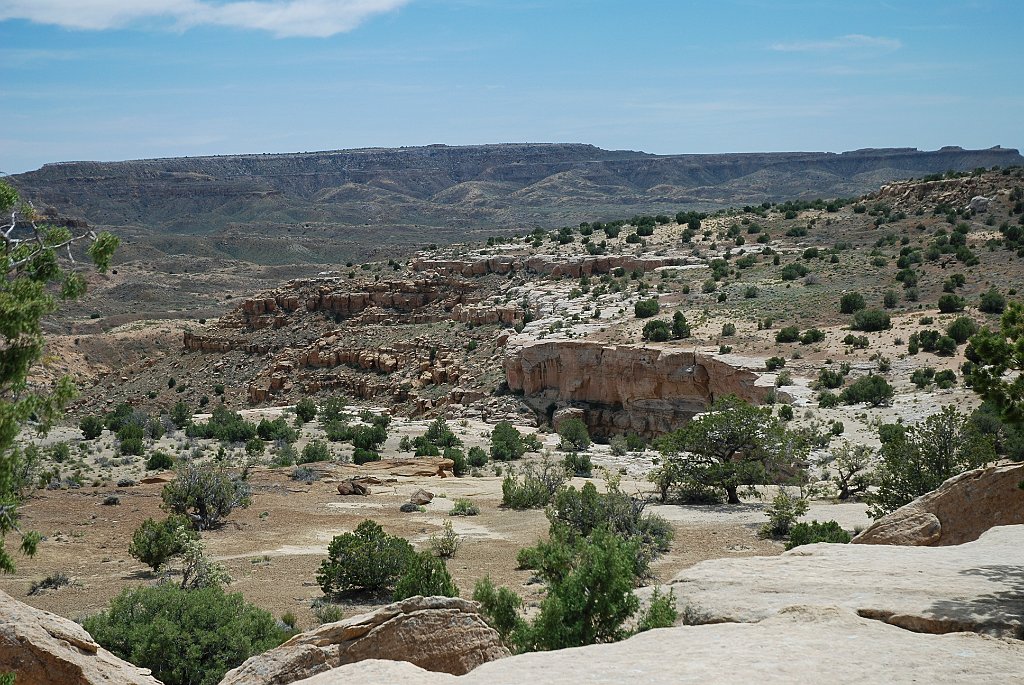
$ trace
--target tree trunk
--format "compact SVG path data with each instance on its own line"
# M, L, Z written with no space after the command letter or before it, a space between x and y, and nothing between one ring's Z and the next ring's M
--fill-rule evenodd
M740 500L737 493L738 487L739 486L731 485L726 487L727 495L729 504L739 504Z

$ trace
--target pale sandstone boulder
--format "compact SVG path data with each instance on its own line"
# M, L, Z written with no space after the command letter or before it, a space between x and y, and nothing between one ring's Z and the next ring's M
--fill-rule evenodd
M978 540L954 546L916 547L880 545L816 544L799 547L776 557L757 557L707 560L679 573L670 582L679 610L698 622L758 622L796 604L839 607L917 632L941 633L968 631L1003 637L1024 637L1024 526L1001 526L988 530Z
M423 669L461 675L486 662L510 655L496 632L485 623L479 614L477 604L463 599L442 597L413 597L369 613L328 624L295 636L277 648L253 657L226 674L220 685L285 685L349 663L370 659L386 659L407 661Z
M852 543L863 544L914 545L956 545L975 540L983 533L994 526L1024 524L1024 491L1017 486L1024 480L1024 462L1009 465L985 467L969 471L945 481L941 486L878 520L855 538Z
M1024 643L964 633L938 636L919 634L860 617L842 608L791 607L760 623L689 626L650 631L618 643L520 655L488 663L461 677L425 671L411 664L373 660L343 666L299 682L303 685L392 685L396 683L415 683L419 685L590 685L678 685L682 684L729 685L751 681L766 685L786 684L875 685L882 683L992 684L1018 682L1024 657Z
M17 685L92 685L96 684L125 685L160 685L159 681L152 677L149 670L140 668L120 659L98 645L82 626L65 618L27 605L0 591L0 673L15 673Z

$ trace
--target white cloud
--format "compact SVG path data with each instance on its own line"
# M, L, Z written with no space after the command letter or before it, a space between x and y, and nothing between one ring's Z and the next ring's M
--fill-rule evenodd
M181 29L203 25L211 25L267 31L278 37L326 37L352 30L373 15L397 9L407 4L412 0L232 0L225 2L210 0L0 0L0 20L20 19L72 29L99 30L122 28L145 22Z
M849 34L831 39L818 41L805 41L786 43L776 43L771 46L772 50L783 52L813 52L856 51L893 51L902 47L902 43L896 39L858 34Z

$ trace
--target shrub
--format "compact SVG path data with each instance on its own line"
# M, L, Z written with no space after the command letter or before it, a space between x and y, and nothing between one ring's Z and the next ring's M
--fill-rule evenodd
M831 389L841 388L845 382L845 375L839 371L835 371L827 368L822 368L819 372L817 382L818 388Z
M162 499L166 507L173 513L187 515L200 530L215 527L236 507L247 507L250 502L250 489L245 482L231 477L224 469L198 465L188 460L183 460L178 466L175 480L165 486L162 492Z
M186 403L182 400L178 400L173 407L170 416L172 423L179 429L187 428L191 422L192 415Z
M637 545L601 527L596 529L587 537L563 537L555 530L550 540L537 545L538 573L548 583L547 594L541 602L539 613L528 631L524 632L517 647L521 650L552 650L618 640L628 635L622 625L639 609L639 602L634 593L635 577L634 573Z
M93 440L101 436L104 427L104 423L101 417L94 415L87 415L81 419L79 426L85 440Z
M820 342L825 339L825 333L819 329L811 328L800 335L800 343L805 345Z
M722 329L722 333L720 334L724 337L729 337L735 335L736 331L736 326L732 323L724 323Z
M866 303L863 295L858 292L850 292L841 296L840 301L840 312L844 314L852 314L866 307Z
M800 338L800 329L796 326L787 326L776 332L775 341L778 343L787 343L798 342Z
M440 449L433 443L427 439L424 434L413 439L412 444L414 451L414 456L418 457L425 456L440 456Z
M459 597L459 591L447 569L445 562L441 559L427 552L418 552L411 557L404 572L396 583L392 600L397 601L419 595L427 597L432 596Z
M786 362L783 357L773 356L766 360L765 361L766 371L774 371L784 367Z
M935 349L935 353L940 356L955 356L957 345L956 340L948 336L940 336L936 342Z
M897 306L899 300L899 296L895 291L891 290L887 290L883 295L883 306L887 309L891 309Z
M854 329L868 332L886 330L891 328L891 322L889 314L882 310L874 309L864 309L856 312L853 319L852 328Z
M941 313L952 313L961 311L966 307L966 302L962 297L952 294L945 294L940 297L938 301L938 308Z
M654 342L662 342L666 341L670 338L671 330L667 321L654 319L647 322L642 329L642 338Z
M563 527L573 536L589 537L597 527L606 526L614 533L638 544L638 552L635 563L635 574L639 577L648 577L650 560L668 549L673 533L671 526L662 518L654 514L645 513L646 503L622 491L618 478L609 478L605 493L599 493L593 483L587 482L579 491L570 486L557 492L547 513L552 529Z
M381 425L373 425L371 426L355 426L350 429L350 433L353 445L357 449L368 451L376 451L383 445L387 438L387 432Z
M151 567L153 571L157 571L173 557L181 555L185 550L186 542L196 538L197 534L192 530L190 521L185 516L173 515L160 522L150 518L143 522L134 532L128 551L130 556Z
M444 559L453 558L461 544L462 540L454 530L450 519L443 522L443 532L439 535L432 535L430 538L430 543L433 553L438 557Z
M838 406L840 403L840 397L826 390L819 393L819 408L832 408Z
M469 449L467 457L468 464L472 467L477 468L485 466L488 461L488 453L479 446L474 446Z
M794 524L789 532L789 539L786 545L786 551L802 545L820 543L849 543L852 537L834 520L821 523L815 520L809 523L803 522Z
M657 299L639 300L634 306L634 310L636 318L648 318L657 315L659 311L659 304Z
M457 447L462 445L462 442L450 428L443 417L439 417L430 424L424 436L426 440L435 445L442 448L449 447Z
M504 477L502 485L502 505L514 509L526 509L543 507L549 503L557 490L563 485L566 479L566 473L562 464L546 459L541 465L531 464L524 468L520 479L511 471Z
M381 460L381 456L379 453L369 450L361 448L355 448L353 452L352 462L357 465L362 465L367 463Z
M951 404L919 423L906 428L897 425L900 430L882 441L881 462L876 471L877 489L868 494L869 515L876 519L939 487L945 480L965 471L993 461L997 458L993 445L992 436L981 434L968 416L958 413ZM878 436L883 437L881 427Z
M270 613L245 602L241 594L225 594L222 589L215 587L193 590L183 590L167 582L156 586L126 589L113 599L110 609L85 619L81 624L99 644L117 656L152 671L154 677L167 685L216 685L229 669L236 667L252 655L261 653L280 644L287 636Z
M987 313L993 313L1000 314L1006 309L1006 299L996 288L991 288L981 295L979 307L980 311Z
M523 441L521 433L508 421L501 421L492 429L491 436L490 457L499 461L508 461L520 458L526 451L526 447ZM472 464L473 452L471 448L470 453L470 463L475 466L483 466L486 462L486 454L482 463ZM481 448L475 448L481 453Z
M452 470L454 475L460 477L464 475L468 472L468 464L465 453L459 448L452 447L445 449L443 454L444 458L452 460L453 464Z
M778 414L779 418L783 421L789 421L793 419L794 415L793 408L789 405L785 404L780 406Z
M415 553L411 545L404 539L387 534L377 522L367 519L358 525L355 531L334 537L328 547L328 557L322 562L315 578L326 596L331 597L355 591L378 592L392 587L405 571Z
M573 418L563 421L558 430L559 435L561 439L560 448L564 450L585 450L590 446L591 441L586 424L580 419Z
M266 441L276 441L281 440L290 443L295 441L298 436L297 431L288 424L287 420L283 417L278 417L271 422L263 418L257 426L257 433L258 437Z
M843 340L844 344L852 346L855 349L864 349L868 347L869 343L869 339L865 336L858 336L851 334L847 334Z
M672 336L678 339L688 338L691 334L691 329L685 317L681 311L676 311L673 316L672 327Z
M218 440L231 443L245 442L257 436L256 425L243 419L239 413L230 411L224 404L220 404L215 407L209 420L203 424L191 424L188 428L188 434L191 436Z
M297 417L304 423L311 421L316 417L317 409L315 402L310 398L304 397L297 402L295 406L295 412Z
M73 581L68 575L61 571L57 571L50 574L41 580L32 582L27 594L31 596L39 594L45 590L55 590L67 586L72 585ZM15 682L12 679L11 683Z
M566 471L578 477L589 478L592 474L593 467L590 455L586 453L581 453L573 452L566 455L562 462Z
M266 446L264 440L258 437L254 437L245 442L245 451L247 455L255 457L264 454Z
M296 481L303 482L307 484L320 480L320 475L312 469L308 467L299 467L294 469L291 475L291 479Z
M174 461L172 457L166 453L158 450L153 452L148 459L146 463L146 470L163 470L172 468L174 464Z
M877 406L888 404L892 399L895 392L885 379L876 375L869 375L858 379L841 392L841 400L846 404L853 404L866 403L872 406Z
M514 632L522 632L525 628L525 623L518 613L523 605L522 599L512 591L507 588L496 588L488 575L476 582L472 598L481 605L481 611L487 623L497 631L503 642L510 643Z
M978 331L978 325L971 319L965 316L961 316L956 319L948 326L947 331L948 336L955 340L958 345L963 344L973 335Z
M449 516L474 516L479 514L479 509L471 500L463 498L455 500L452 508L449 513Z
M766 511L769 521L759 529L760 536L777 538L787 536L798 518L806 513L809 508L809 503L805 498L793 497L781 489Z
M792 281L805 276L809 273L809 269L801 263L791 263L783 267L780 274L783 281Z
M327 461L331 459L330 449L325 442L318 440L313 440L305 445L302 450L301 455L298 461L299 464Z

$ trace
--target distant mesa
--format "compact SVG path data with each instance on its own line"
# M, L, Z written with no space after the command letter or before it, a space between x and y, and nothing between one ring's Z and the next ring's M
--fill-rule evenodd
M484 145L354 149L317 152L150 159L115 162L62 162L6 178L37 207L58 207L61 213L81 217L100 227L131 227L162 236L219 236L217 241L188 249L260 263L282 263L298 251L306 262L337 262L339 241L353 247L353 256L367 257L387 245L390 255L431 242L458 242L471 237L472 231L512 232L628 217L638 212L674 214L681 210L713 211L724 207L785 200L857 196L897 180L943 172L1024 164L1016 149L967 150L951 145L932 152L908 148L869 148L841 153L797 152L660 155L574 143L505 143Z

